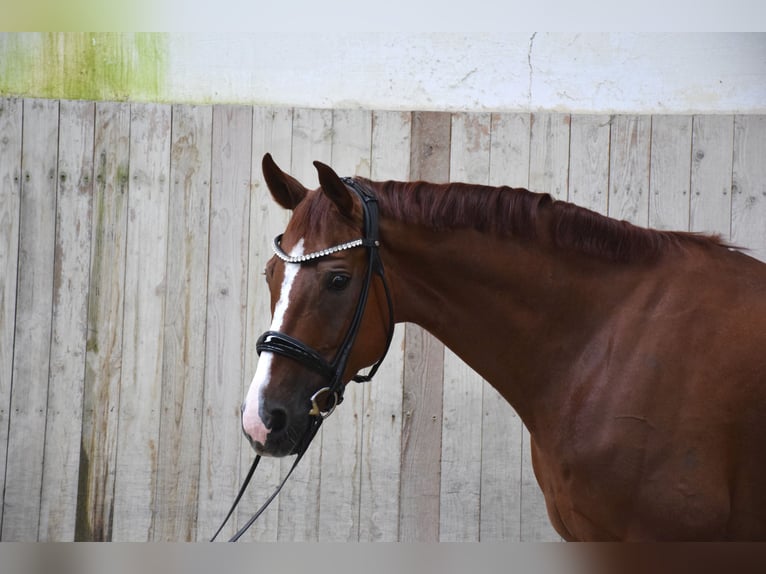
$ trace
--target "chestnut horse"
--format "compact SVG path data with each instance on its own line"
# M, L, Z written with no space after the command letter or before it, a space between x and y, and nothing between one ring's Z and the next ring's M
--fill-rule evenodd
M342 386L385 354L393 321L417 323L436 336L506 397L530 431L533 466L553 525L565 540L766 540L766 265L710 236L643 229L528 190L474 185L389 182L339 178L331 168L315 161L321 187L312 191L279 169L268 154L263 161L264 176L275 202L294 213L266 268L273 314L272 328L259 342L261 355L243 407L242 425L258 454L280 456L295 453L312 420L328 413L342 397ZM370 201L380 210L379 219L368 214ZM333 367L341 384L328 387ZM346 345L344 361L336 360Z

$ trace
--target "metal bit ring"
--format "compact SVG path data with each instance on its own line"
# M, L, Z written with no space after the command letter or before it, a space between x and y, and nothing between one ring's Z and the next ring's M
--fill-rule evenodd
M333 413L338 404L339 398L337 392L333 392L333 397L334 397L332 406L327 411L322 411L316 401L318 397L327 392L331 391L330 387L323 387L313 394L310 399L312 407L308 415L318 417L325 419Z

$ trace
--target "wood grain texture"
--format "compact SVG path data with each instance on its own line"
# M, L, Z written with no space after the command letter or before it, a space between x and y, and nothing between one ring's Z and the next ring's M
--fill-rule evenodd
M650 173L650 160L651 116L614 116L611 127L610 178L608 216L618 219L623 219L640 226L648 226L648 204Z
M693 119L690 188L690 230L694 231L719 234L725 239L730 239L731 227L733 138L734 119L732 115L716 116L697 115Z
M94 189L88 301L88 328L83 395L83 407L77 518L74 539L81 541L111 541L113 516L123 344L123 310L125 291L125 269L127 237L130 135L130 104L100 103L96 105L94 145Z
M207 311L202 302L207 300L208 255L209 241L212 133L212 108L208 106L173 106L171 142L166 294L162 373L162 387L155 527L152 539L160 541L192 541L196 539L197 516L187 510L198 505L201 427L205 378L205 328Z
M56 239L54 257L53 308L45 445L39 531L38 538L45 541L74 541L82 420L83 393L87 332L88 291L90 266L93 191L93 166L95 105L91 102L60 102L60 139L68 144L59 148L56 223Z
M530 153L529 176L528 182L530 190L539 193L549 193L554 199L568 200L568 184L570 137L570 115L566 114L542 113L536 113L531 115L530 126Z
M112 541L149 541L153 539L161 405L165 299L167 263L167 232L169 189L171 108L167 105L151 104L131 104L128 218L126 253L122 365L120 387L119 419Z
M246 470L240 467L241 443L244 439L240 423L240 405L243 399L242 389L246 375L244 370L247 298L252 128L252 108L245 106L215 106L213 110L212 133L212 168L210 210L209 255L205 352L205 384L203 409L198 521L200 525L217 525L222 520ZM220 536L224 539L234 533L235 523L231 522Z
M608 207L609 185L609 165L611 116L605 115L572 115L571 120L568 195L571 202L605 215Z
M649 226L656 229L679 230L687 230L689 226L690 212L690 180L692 137L692 118L688 116L654 116L652 120L649 202Z
M512 187L520 187L527 188L529 184L530 138L530 128L531 118L530 114L520 113L494 113L491 117L491 140L489 185L497 186L506 185Z
M22 151L22 117L23 101L18 99L0 98L0 492L5 492L6 464L13 371L13 363L16 305L16 288L18 264L18 252L20 228L21 165ZM0 524L2 516L2 507L0 503Z
M23 108L22 180L19 219L18 267L12 386L1 540L6 541L36 541L38 537L48 390L54 273L59 103L51 100L25 100Z
M750 255L766 262L766 160L766 116L735 116L734 124L733 163L732 186L732 224L731 239L734 244L748 247Z

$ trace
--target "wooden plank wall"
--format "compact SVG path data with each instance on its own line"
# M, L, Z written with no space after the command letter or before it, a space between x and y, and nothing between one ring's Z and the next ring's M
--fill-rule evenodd
M447 113L110 103L0 99L0 475L2 498L1 540L206 540L223 517L253 456L239 428L239 406L255 369L254 341L269 323L268 296L262 274L272 237L282 230L289 216L270 200L260 174L260 161L265 151L308 186L317 185L313 159L330 163L341 173L388 179L457 180L528 187L643 226L717 232L766 261L766 116L620 116L547 113ZM330 419L284 491L246 538L259 540L384 541L556 541L531 466L528 434L513 410L490 386L425 331L413 325L399 325L386 364L372 384L352 387L342 408ZM235 519L241 524L287 471L290 460L265 460Z

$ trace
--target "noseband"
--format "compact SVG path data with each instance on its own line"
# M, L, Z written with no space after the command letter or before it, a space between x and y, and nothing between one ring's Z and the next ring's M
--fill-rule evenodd
M273 247L276 255L286 263L302 265L344 250L363 247L367 250L368 261L366 273L357 304L350 326L334 358L328 362L319 352L297 339L277 331L265 331L257 341L256 348L259 355L264 351L288 357L321 376L328 383L311 396L311 408L306 412L312 419L306 432L292 452L298 455L291 468L276 490L256 513L229 541L237 541L261 514L277 495L306 451L322 423L342 401L345 388L344 373L363 318L374 274L380 277L385 292L389 316L386 345L383 353L366 375L357 374L351 378L356 382L368 382L373 378L388 352L394 334L394 321L392 301L379 252L379 214L377 200L370 192L352 178L342 178L343 183L357 194L361 201L364 219L363 238L300 256L290 256L281 249L281 234L275 238ZM229 512L211 540L213 542L227 522L245 491L261 457L257 455ZM325 394L329 395L329 407L324 410L317 404L318 398Z

